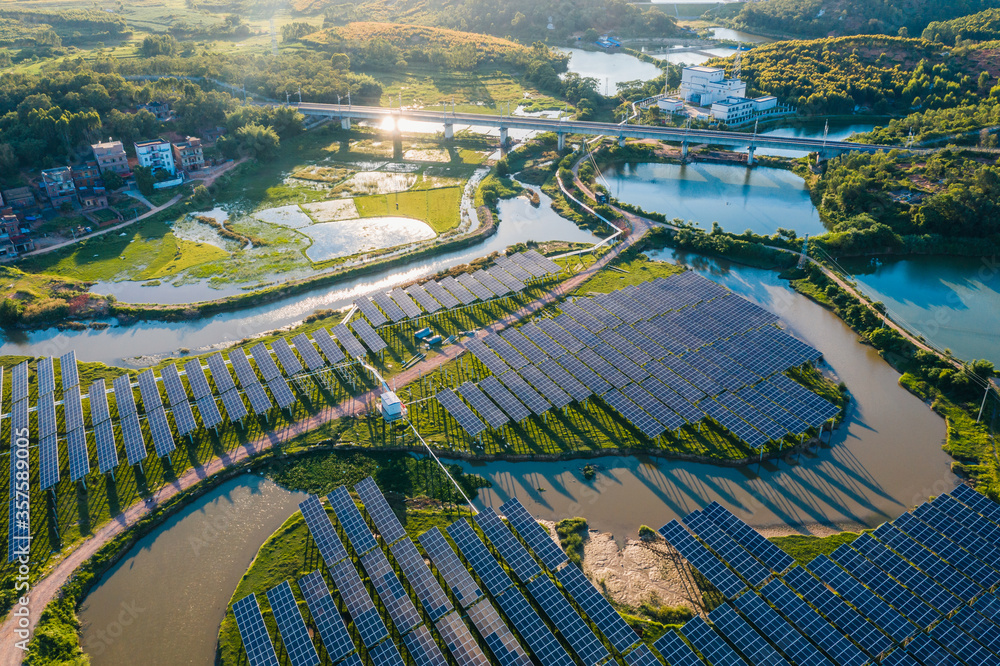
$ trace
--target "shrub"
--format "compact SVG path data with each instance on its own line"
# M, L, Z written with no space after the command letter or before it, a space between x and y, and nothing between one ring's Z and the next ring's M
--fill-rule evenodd
M559 521L556 525L556 532L562 546L571 561L579 565L582 560L584 551L584 536L587 530L588 526L586 519L579 517L574 517Z

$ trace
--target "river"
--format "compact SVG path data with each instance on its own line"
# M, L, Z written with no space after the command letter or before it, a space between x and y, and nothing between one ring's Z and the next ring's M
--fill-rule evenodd
M289 492L266 479L248 474L224 483L188 505L140 541L103 578L85 599L78 613L82 624L82 645L94 666L132 664L147 666L202 665L212 663L219 628L234 590L264 541L294 513L306 494Z
M462 463L463 469L487 477L495 487L480 491L477 506L497 506L511 496L517 496L535 516L551 520L578 515L586 518L591 528L614 533L616 537L635 536L641 523L656 528L716 499L754 527L821 531L874 525L897 516L912 506L953 487L957 480L950 470L951 459L941 448L945 434L945 422L921 401L898 386L899 375L832 313L793 291L773 272L667 251L650 255L681 262L777 314L792 333L821 350L828 365L849 388L853 399L846 422L834 433L832 444L791 460L734 468L640 457L598 458L599 473L593 482L583 480L580 461L533 463Z
M920 256L904 259L893 259L872 263L868 260L842 261L842 266L851 273L863 293L874 300L883 302L894 320L940 349L949 348L956 357L967 360L987 359L1000 367L1000 346L997 335L1000 330L1000 264L995 257L974 258L934 256Z
M571 55L568 70L585 78L590 77L598 80L597 91L605 95L614 95L622 82L639 80L646 81L659 77L663 73L658 66L640 60L629 54L618 52L590 51L577 48L555 48L559 52Z

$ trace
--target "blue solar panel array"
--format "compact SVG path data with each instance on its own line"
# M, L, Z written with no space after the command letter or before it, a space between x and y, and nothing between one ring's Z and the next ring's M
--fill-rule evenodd
M319 657L311 640L288 581L281 584L267 591L267 598L287 654L292 666L316 666L319 662Z
M298 584L327 653L330 659L335 662L355 651L354 643L332 597L321 572L315 571L298 580Z
M272 642L265 625L255 596L251 594L237 601L232 608L250 666L278 666L279 662L275 654Z
M661 527L659 531L669 544L674 548L693 566L703 575L727 598L733 598L747 588L746 584L742 581L705 547L694 539L677 521L673 520Z

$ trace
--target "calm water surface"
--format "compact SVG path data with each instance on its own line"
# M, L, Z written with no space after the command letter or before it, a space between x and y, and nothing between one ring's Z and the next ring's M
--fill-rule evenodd
M83 647L95 666L133 664L147 666L202 665L212 663L219 628L232 593L263 542L294 512L306 494L288 492L270 481L248 474L224 483L173 516L151 534L140 540L88 595L80 609Z
M858 343L856 335L833 314L791 290L774 273L666 252L658 256L669 259L679 258L699 272L781 316L782 322L791 333L820 349L829 368L848 386L854 399L846 423L835 432L832 445L797 459L736 469L647 458L598 458L600 470L594 482L584 482L581 469L584 462L463 464L463 468L489 478L495 487L482 491L477 504L497 506L513 495L519 498L536 517L554 520L576 515L586 517L593 529L612 532L619 538L635 534L642 523L656 528L716 499L753 526L808 530L817 528L872 526L896 516L930 496L952 488L958 481L950 470L951 458L942 451L945 423L918 399L898 386L898 375L872 349Z
M715 220L727 231L739 233L749 229L759 234L773 234L778 227L794 229L801 234L817 235L825 231L803 180L789 171L764 167L748 168L734 165L699 163L686 164L645 163L612 165L602 170L607 186L616 198L668 216L694 222L709 230Z
M640 80L645 81L658 77L662 72L657 66L640 60L625 53L615 52L591 51L575 48L557 48L558 52L571 54L568 70L578 74L582 77L593 77L599 80L598 91L602 93L613 94L618 91L618 85L624 81Z
M967 360L987 359L1000 366L1000 265L996 257L978 258L931 256L920 256L874 264L865 261L843 262L844 267L852 273L861 291L871 298L885 304L894 320L924 337L939 349L949 348L957 357Z

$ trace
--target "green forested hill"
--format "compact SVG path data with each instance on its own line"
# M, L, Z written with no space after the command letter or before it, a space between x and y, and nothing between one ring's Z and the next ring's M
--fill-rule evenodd
M961 40L972 40L976 41L993 40L1000 38L1000 9L992 9L947 21L929 23L922 33L925 39L938 41L952 45Z
M935 21L945 21L1000 6L1000 0L764 0L745 4L735 21L751 30L755 29L768 32L801 36L822 36L864 34L881 34L896 35L904 27L909 35L919 36L928 24Z

